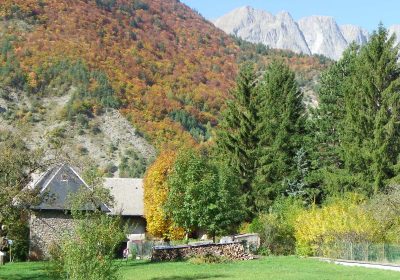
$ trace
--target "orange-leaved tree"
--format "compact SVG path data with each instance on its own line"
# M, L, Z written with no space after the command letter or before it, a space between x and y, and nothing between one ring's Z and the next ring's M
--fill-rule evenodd
M184 229L175 226L172 220L168 218L163 208L168 195L167 177L173 167L176 157L175 152L170 151L166 151L161 154L147 171L144 180L144 202L145 214L147 222L147 229L148 233L155 237L162 238L165 240L172 240L183 239L184 235Z

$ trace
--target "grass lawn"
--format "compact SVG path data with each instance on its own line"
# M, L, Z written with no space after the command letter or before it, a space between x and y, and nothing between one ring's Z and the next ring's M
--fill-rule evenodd
M264 259L249 261L245 261L222 264L206 264L198 265L185 262L161 263L151 263L142 261L125 263L121 262L122 279L127 280L190 280L213 279L263 279L305 279L309 280L348 279L376 280L383 279L387 280L394 279L400 279L400 272L387 271L375 269L348 267L327 263L309 259L302 259L294 257L269 257ZM0 280L48 280L51 279L46 276L45 263L15 263L0 267Z

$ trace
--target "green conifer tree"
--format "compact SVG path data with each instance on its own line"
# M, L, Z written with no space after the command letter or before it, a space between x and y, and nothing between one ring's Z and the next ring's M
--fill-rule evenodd
M355 72L355 64L359 49L357 45L353 44L343 53L343 57L338 61L333 64L325 71L321 74L318 91L318 107L314 109L310 109L311 113L311 117L308 121L309 140L308 151L310 155L312 166L309 178L311 184L317 185L321 192L333 194L350 188L355 178L343 169L344 165L341 147L341 137L344 127L344 119L346 114L345 103L345 95L351 87L352 83L352 76Z
M389 37L388 32L381 24L377 31L373 33L368 43L361 49L356 62L356 70L352 76L352 86L349 92L345 94L345 105L346 111L343 128L342 140L343 158L346 168L356 175L360 174L367 181L365 185L360 187L365 189L366 193L375 193L384 188L388 180L396 175L394 169L397 163L400 151L400 87L399 46L395 46L395 36Z
M256 129L258 118L257 112L256 83L256 78L254 68L252 64L244 64L241 69L236 82L236 89L231 92L232 98L227 104L227 108L224 112L220 127L217 133L217 143L220 156L227 160L239 178L241 183L241 191L244 196L249 213L253 212L254 208L254 199L252 190L252 186L257 166L257 150L259 141Z
M259 167L257 171L256 186L256 203L258 208L261 209L269 205L274 198L285 191L288 186L285 186L286 178L291 177L296 168L296 164L294 160L296 153L302 146L302 142L305 131L305 107L303 103L303 94L299 91L294 74L287 66L280 62L273 62L268 66L263 79L258 88L258 101L260 108L258 114L259 120L257 130L260 139L259 162Z

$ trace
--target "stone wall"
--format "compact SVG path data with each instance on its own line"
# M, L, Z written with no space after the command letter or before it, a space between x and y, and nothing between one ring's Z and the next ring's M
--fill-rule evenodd
M49 257L49 249L53 244L57 244L61 239L66 234L72 231L73 227L73 221L70 215L66 214L62 211L51 211L48 210L44 211L34 211L31 216L30 221L30 253L29 251L30 259L34 260L45 259Z
M246 260L254 258L245 252L245 249L242 243L234 242L236 243L214 244L208 244L188 246L161 247L155 247L153 248L151 260L154 261L167 261L185 259L195 256L199 256L209 254L225 257L232 260Z

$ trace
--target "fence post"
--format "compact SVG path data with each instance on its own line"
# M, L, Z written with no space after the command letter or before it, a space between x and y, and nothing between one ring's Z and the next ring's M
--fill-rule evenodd
M354 243L350 242L350 260L353 260L353 244Z
M385 261L385 244L384 242L382 246L383 252L383 261Z

